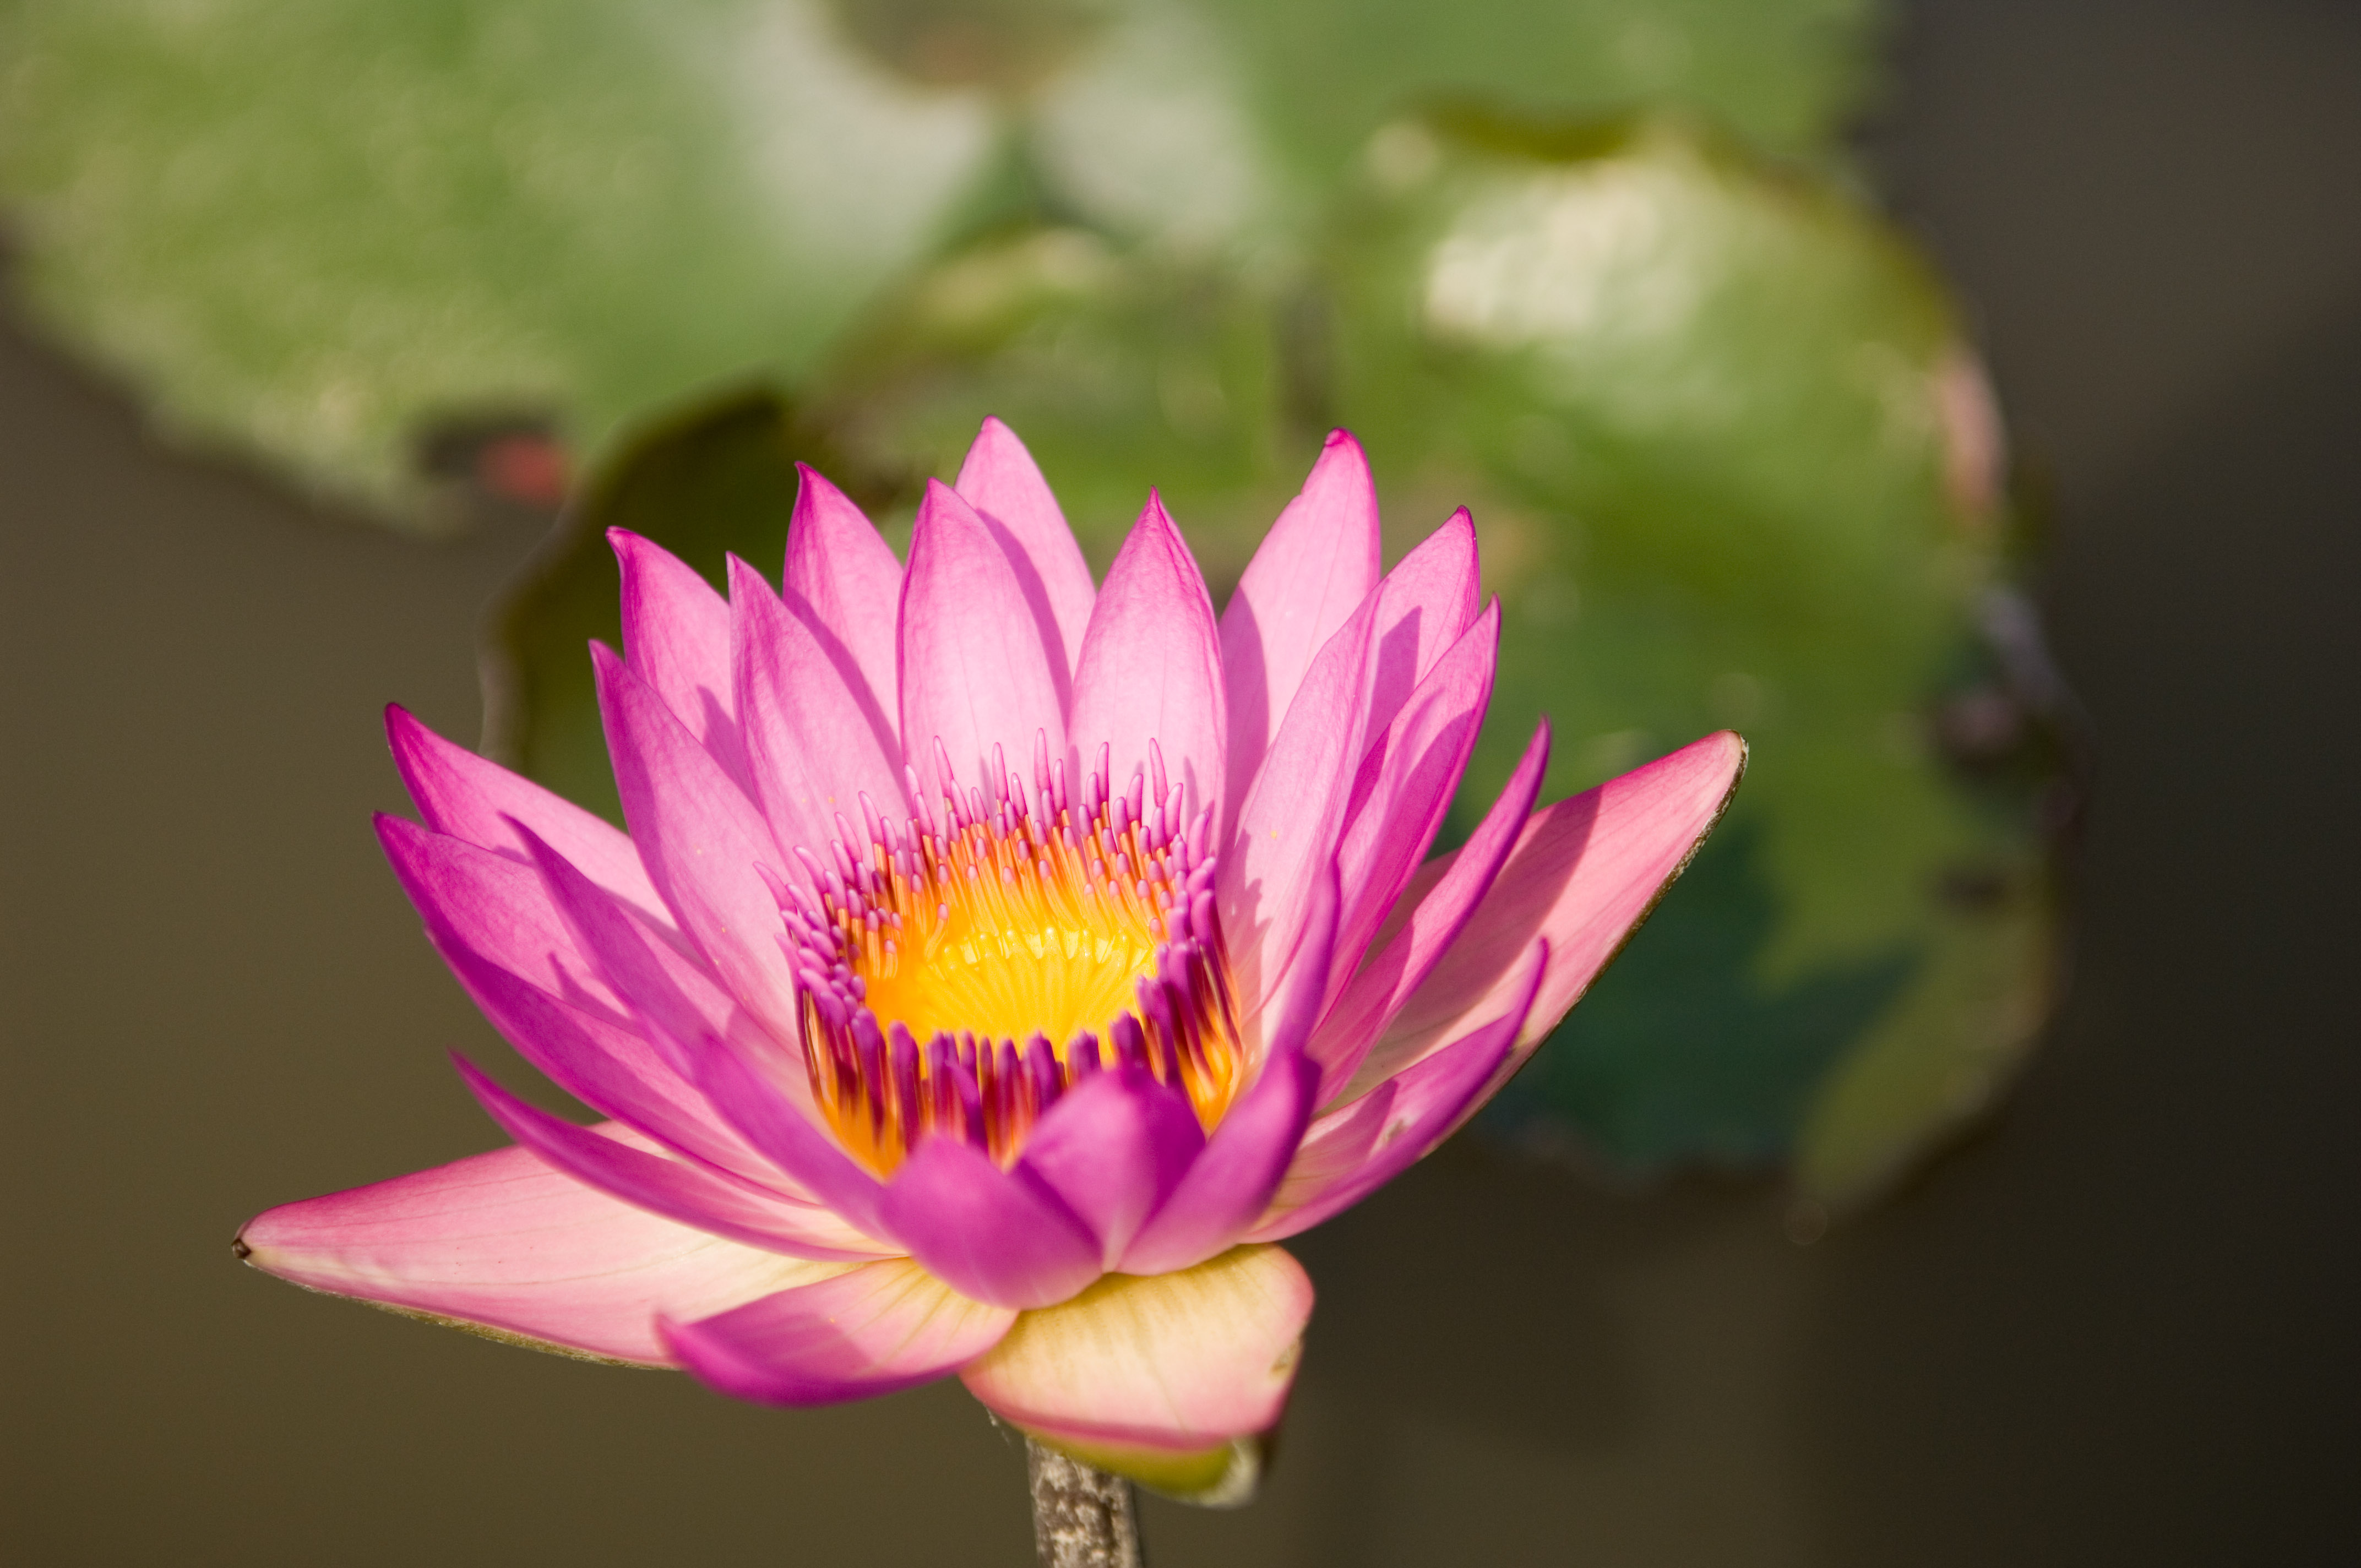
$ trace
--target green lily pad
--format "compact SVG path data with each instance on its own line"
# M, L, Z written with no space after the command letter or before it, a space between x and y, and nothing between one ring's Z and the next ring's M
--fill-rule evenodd
M1471 800L1499 787L1540 713L1557 726L1550 792L1575 791L1715 727L1740 728L1754 745L1747 787L1700 864L1494 1113L1494 1124L1643 1175L1692 1160L1752 1167L1794 1159L1813 1194L1840 1202L1870 1189L1996 1089L2041 1022L2054 944L2041 811L2050 771L2034 762L1971 777L1939 742L1946 701L1971 691L2008 706L1978 622L2005 578L1991 411L1938 283L1888 229L1818 179L1761 167L1719 140L1663 119L1546 127L1460 115L1410 123L1338 247L1338 404L1399 487L1472 495L1508 620L1492 718L1470 775Z
M251 455L412 528L452 521L418 469L440 430L522 419L594 451L641 412L754 374L795 384L883 288L968 229L1013 160L1031 169L1049 210L1108 233L1265 269L1287 264L1372 127L1407 101L1481 90L1576 109L1650 100L1692 105L1777 148L1819 152L1857 94L1871 0L1482 0L1471 9L1266 0L21 0L0 16L0 193L27 302L65 340L133 382L164 427L190 440Z

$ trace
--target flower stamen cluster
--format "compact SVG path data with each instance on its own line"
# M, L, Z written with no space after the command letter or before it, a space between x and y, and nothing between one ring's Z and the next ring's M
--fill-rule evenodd
M829 861L798 849L807 885L771 878L801 992L804 1050L813 1094L849 1152L879 1175L890 1174L924 1136L957 1136L1009 1166L1034 1123L1072 1086L1104 1067L1134 1066L1186 1092L1202 1126L1211 1131L1238 1091L1245 1063L1216 907L1210 808L1182 830L1184 789L1168 781L1160 748L1117 790L1106 745L1071 792L1064 761L1050 762L1046 733L1037 738L1030 790L994 748L989 788L959 789L942 746L935 746L937 788L930 795L911 768L907 784L922 812L898 827L862 794L862 838L840 818Z

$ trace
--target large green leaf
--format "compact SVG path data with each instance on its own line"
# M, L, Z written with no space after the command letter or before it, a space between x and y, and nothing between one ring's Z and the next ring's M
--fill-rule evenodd
M1110 234L1268 269L1297 251L1369 130L1403 103L1476 91L1576 109L1653 100L1693 105L1780 149L1817 150L1856 96L1870 0L1479 0L1455 8L1313 0L18 0L0 16L0 196L30 302L67 339L133 379L169 429L262 456L414 526L439 521L415 475L419 445L445 422L538 419L592 449L639 411L752 373L796 380L878 289L972 225L1012 163L1026 167L1048 206Z
M1763 170L1718 140L1661 119L1550 128L1465 115L1403 123L1336 252L1339 406L1400 484L1473 494L1509 621L1492 718L1469 781L1476 798L1499 786L1536 717L1549 713L1560 737L1549 788L1570 792L1716 726L1737 726L1754 744L1749 780L1721 839L1497 1115L1544 1138L1569 1131L1617 1168L1643 1172L1695 1157L1749 1166L1799 1152L1813 1190L1839 1201L1867 1189L1993 1089L2030 1039L2046 1003L2050 934L2039 767L1971 778L1939 743L1947 701L2016 704L1977 626L2004 582L1989 407L1939 287L1882 225L1814 178Z

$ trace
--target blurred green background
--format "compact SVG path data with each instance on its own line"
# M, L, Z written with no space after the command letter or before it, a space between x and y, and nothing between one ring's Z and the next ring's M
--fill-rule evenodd
M1159 1562L1797 1563L2336 1561L2350 1555L2352 1064L2338 961L2350 946L2350 620L2361 306L2353 19L2324 5L1926 5L1896 15L1752 7L1551 11L1563 33L1367 10L1171 11L1134 60L1216 62L1224 108L1111 71L1132 12L1028 10L896 59L944 13L741 7L279 7L9 6L0 162L20 308L0 346L9 847L0 860L15 1234L4 1542L12 1562L1023 1561L1019 1461L954 1389L802 1416L735 1408L688 1385L538 1359L312 1299L233 1267L224 1242L253 1209L489 1146L438 1052L499 1048L427 951L367 835L366 809L403 806L375 728L388 696L463 738L479 719L472 641L488 600L511 685L502 741L555 778L569 754L558 661L609 609L576 547L587 515L695 480L752 536L777 525L783 458L818 450L892 521L986 407L1016 418L1103 555L1153 479L1222 578L1333 420L1372 443L1396 546L1470 501L1512 626L1499 707L1558 714L1562 789L1734 718L1758 743L1746 804L1492 1126L1303 1244L1323 1302L1277 1475L1246 1515L1150 1514ZM1992 1094L2050 996L2045 788L2062 770L2024 640L2023 551L2048 519L2042 601L2104 758L2077 878L2076 988L1989 1135L1894 1188L1895 1163ZM894 226L761 229L828 210L829 170L778 154L818 94ZM716 83L818 57L866 62L849 107L797 79L752 112ZM1988 350L2037 484L1998 489L1968 341ZM1239 159L1171 171L1107 133L1109 102ZM1885 217L1884 204L1966 284L1976 331ZM545 538L559 461L586 474L582 516ZM666 130L704 115L711 137L672 164ZM1881 1190L1886 1201L1821 1234L1819 1210Z
M1455 7L1174 0L509 0L287 7L244 0L22 4L1 33L0 204L22 236L25 300L66 339L126 376L169 430L250 457L404 529L447 533L495 503L550 506L587 453L596 474L492 621L486 745L576 798L615 812L582 642L617 624L608 524L652 534L719 580L728 550L775 568L799 457L850 484L893 530L991 413L1025 434L1102 565L1152 482L1163 489L1222 597L1334 423L1362 434L1388 501L1393 554L1469 504L1508 619L1493 716L1455 820L1474 821L1544 713L1559 736L1546 796L1570 794L1723 725L1755 747L1738 812L1624 966L1487 1119L1499 1136L1629 1179L1693 1165L1792 1172L1803 1226L1868 1198L1996 1094L2047 1017L2061 958L2051 851L2075 800L2065 702L2013 573L2026 535L1985 374L1934 270L1872 206L1842 133L1876 92L1883 13L1864 0L1492 0Z

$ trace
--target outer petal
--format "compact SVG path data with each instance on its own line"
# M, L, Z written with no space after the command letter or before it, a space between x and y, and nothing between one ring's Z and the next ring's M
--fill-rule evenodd
M1100 1241L1045 1180L1024 1167L1003 1172L983 1151L950 1137L932 1137L922 1143L895 1173L880 1203L879 1217L886 1233L921 1264L961 1293L975 1299L1019 1309L1041 1306L1068 1299L1102 1273Z
M522 854L514 824L528 825L594 881L666 925L672 918L649 878L631 838L606 821L540 786L434 734L404 709L390 705L385 713L389 741L407 789L429 827L439 832L502 853Z
M791 971L776 940L782 928L775 902L755 871L759 863L784 870L783 859L754 806L637 675L604 648L594 646L601 708L624 813L642 858L668 906L728 992L784 1042L797 1038Z
M1052 1189L1101 1241L1103 1266L1113 1268L1148 1216L1165 1201L1204 1145L1205 1135L1184 1093L1159 1083L1142 1068L1121 1068L1092 1074L1059 1101L1027 1138L1020 1165Z
M1378 507L1366 457L1349 433L1333 432L1299 497L1283 510L1248 565L1221 620L1221 637L1230 730L1224 802L1232 821L1313 659L1378 584L1382 557Z
M1200 570L1159 498L1152 496L1115 562L1092 613L1078 667L1071 733L1086 752L1109 744L1117 784L1148 762L1150 741L1157 742L1172 780L1184 785L1184 821L1217 799L1224 785L1225 731L1221 652L1212 607Z
M1323 1065L1319 1103L1325 1107L1350 1078L1383 1028L1453 943L1487 892L1522 833L1547 767L1551 736L1546 719L1542 721L1507 785L1461 850L1430 862L1422 872L1434 873L1422 890L1417 878L1399 899L1388 923L1400 922L1378 953L1354 974L1315 1036L1308 1053Z
M999 1345L961 1375L972 1392L1005 1420L1076 1456L1202 1503L1244 1502L1256 1483L1252 1452L1241 1443L1272 1429L1282 1415L1313 1300L1312 1282L1293 1258L1277 1247L1238 1247L1187 1270L1151 1277L1109 1276L1068 1303L1024 1314Z
M783 576L785 592L810 606L819 623L861 673L871 700L890 723L896 710L897 619L903 576L901 563L858 507L815 470L798 464L800 486L789 533Z
M1549 962L1517 1047L1521 1054L1539 1043L1619 949L1684 868L1726 807L1743 773L1747 748L1737 735L1724 730L1534 816L1477 910L1422 986L1411 994L1344 1091L1347 1101L1411 1065L1466 1030L1462 1020L1497 1015L1517 982L1510 958L1539 938L1549 943Z
M801 846L818 855L840 833L837 820L862 821L859 796L865 793L879 809L896 814L906 812L900 749L894 726L867 688L866 678L807 604L793 597L783 602L753 569L730 557L733 675L740 722L752 773L752 792L781 846Z
M1125 1252L1120 1266L1126 1273L1157 1274L1191 1266L1232 1245L1263 1212L1309 1125L1320 1075L1318 1066L1302 1053L1321 1007L1339 904L1334 875L1322 879L1305 940L1307 952L1295 968L1286 994L1265 1021L1264 1063L1255 1081L1227 1113L1173 1191Z
M1064 655L1045 639L1008 557L968 504L940 483L931 483L917 512L900 609L900 716L905 751L915 760L926 759L939 739L961 781L970 787L981 782L995 744L1013 759L1031 756L1037 735L1047 732L1052 756L1062 755L1066 741Z
M1057 629L1063 670L1070 672L1078 667L1087 626L1093 615L1094 595L1089 568L1057 501L1030 455L1010 428L994 417L985 419L952 488L986 522L1010 555L1028 602Z
M294 1283L559 1354L655 1366L671 1361L655 1328L657 1313L699 1317L838 1271L845 1266L796 1259L727 1241L623 1203L560 1172L523 1147L511 1146L390 1180L272 1209L245 1225L236 1245L248 1264Z
M816 1259L866 1259L887 1250L870 1245L852 1250L814 1242L807 1235L797 1211L808 1207L765 1197L697 1165L666 1158L544 1112L521 1101L455 1053L454 1061L472 1092L502 1129L558 1169L623 1201L720 1236L788 1255Z
M635 672L653 688L681 722L743 788L750 783L737 727L730 663L730 618L726 604L701 575L652 542L619 528L608 532L621 571L620 607L624 655Z
M1521 970L1521 988L1499 1016L1477 1027L1313 1128L1273 1200L1271 1215L1250 1234L1253 1241L1273 1241L1300 1233L1359 1201L1430 1152L1504 1079L1499 1070L1510 1058L1546 969L1546 942L1537 943Z
M1017 1313L965 1299L907 1260L877 1262L813 1284L801 1285L699 1321L684 1322L668 1313L661 1330L675 1356L687 1369L723 1394L764 1404L810 1407L880 1396L935 1380L959 1369L1001 1342Z

